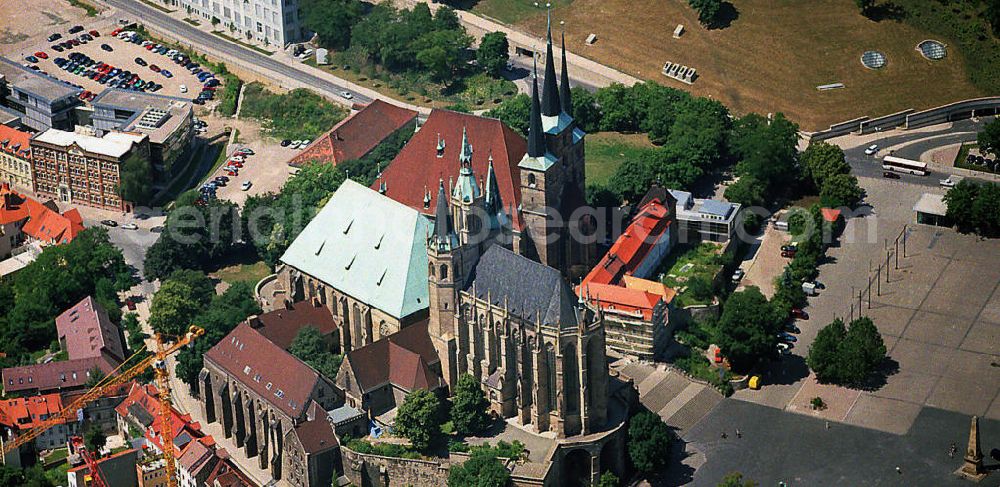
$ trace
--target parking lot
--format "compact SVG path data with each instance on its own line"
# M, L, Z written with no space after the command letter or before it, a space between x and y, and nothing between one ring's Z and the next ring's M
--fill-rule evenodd
M69 59L70 54L76 52L82 53L98 63L107 63L121 70L137 74L141 80L155 82L163 87L154 93L188 99L196 98L203 84L193 73L175 63L164 55L155 53L138 44L134 44L109 35L111 31L107 27L97 32L101 35L86 43L58 52L51 46L72 39L78 39L79 35L93 30L85 25L84 31L74 34L68 34L69 26L63 24L61 32L62 38L48 43L43 37L32 52L40 51L48 55L47 59L38 59L37 66L43 71L60 79L82 86L84 90L99 93L107 87L92 79L65 71L57 66L54 62L57 58ZM171 73L173 77L169 78L161 72L156 72L152 69L154 65ZM136 62L136 58L143 60L148 66L143 66ZM107 45L112 51L103 50L101 45ZM181 86L185 86L187 93L182 92ZM29 62L22 57L21 62Z

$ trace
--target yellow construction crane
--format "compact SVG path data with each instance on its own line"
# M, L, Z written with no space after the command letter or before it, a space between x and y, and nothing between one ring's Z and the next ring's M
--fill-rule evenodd
M185 335L168 344L159 333L154 336L157 348L154 354L143 359L123 372L118 371L139 355L142 350L133 355L86 393L54 415L27 430L9 442L4 442L2 449L3 459L9 453L33 440L51 427L77 418L77 412L89 403L113 391L119 386L135 378L152 366L154 371L158 391L162 458L165 459L168 487L176 487L177 483L173 448L173 433L170 422L171 409L169 379L169 373L166 363L166 358L204 334L204 329L192 325Z

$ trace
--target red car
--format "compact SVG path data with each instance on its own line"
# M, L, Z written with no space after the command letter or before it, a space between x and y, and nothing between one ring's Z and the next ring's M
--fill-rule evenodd
M792 318L797 319L804 320L808 320L809 316L807 312L799 308L792 308L790 314Z
M154 46L154 44L149 44L145 46L146 51L147 50L152 50Z
M88 90L84 90L78 97L79 99L84 100L91 95L91 92Z
M230 169L226 173L227 176L234 177L238 176L238 171Z
M148 68L154 72L160 72L161 70L157 65L153 64L149 66L150 67Z
M40 51L33 54L35 55L35 56L41 59L48 59L48 57L47 53Z
M109 35L112 36L117 36L122 30L121 28L117 28L112 31L111 31Z
M781 257L788 258L794 258L796 254L796 251L792 250L785 250L781 251Z
M90 30L89 33L92 36L96 38L96 37L100 37L100 33L96 30Z
M81 43L78 39L71 39L66 42L68 42L74 46L78 46L82 44Z

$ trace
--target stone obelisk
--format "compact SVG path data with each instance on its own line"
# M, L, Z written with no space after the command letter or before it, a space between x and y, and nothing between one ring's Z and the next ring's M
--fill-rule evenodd
M983 456L979 439L979 425L978 416L973 416L971 420L969 439L963 465L955 474L968 480L977 482L985 478L988 472L983 468Z

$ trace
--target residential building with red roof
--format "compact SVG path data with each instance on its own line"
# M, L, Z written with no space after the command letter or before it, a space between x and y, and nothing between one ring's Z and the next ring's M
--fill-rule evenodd
M58 414L65 407L60 395L56 393L49 394L26 397L11 398L0 400L0 426L4 440L12 439L24 431L39 425L43 421ZM63 421L52 426L35 439L34 443L37 450L43 450L64 447L70 436L79 434L80 428L80 423L76 421Z
M33 174L30 142L31 134L5 125L0 124L0 180L28 191L34 191Z
M441 363L427 330L426 319L366 346L351 351L346 354L337 377L337 385L345 392L347 404L377 417L399 406L406 394L416 389L435 390L445 386L441 373Z
M44 245L68 243L84 229L81 215L75 208L61 214L54 202L49 201L44 204L12 189L8 182L0 183L0 233L6 238L0 238L0 259L7 259L17 247L26 242L38 242Z
M157 388L151 384L142 384L134 383L126 398L115 408L118 418L118 424L119 434L127 438L131 436L130 430L136 430L142 432L148 446L159 452L163 451L162 433L163 429L159 411L160 405L157 393ZM175 455L179 455L190 442L204 437L200 424L194 421L189 414L182 414L171 406L169 426L173 441L173 447ZM208 437L210 443L214 445L214 440Z
M343 396L330 379L325 377L272 341L248 323L242 323L203 355L204 367L198 378L202 411L207 421L221 423L226 438L233 438L240 452L233 452L255 460L277 480L287 479L292 472L307 476L301 485L316 485L307 472L324 472L333 465L312 465L319 457L302 456L289 449L291 445L304 443L292 438L306 433L300 426L315 419L310 412L314 403L325 412L343 404Z
M653 358L669 343L669 332L667 328L669 305L676 293L661 283L646 279L654 273L677 240L676 201L668 191L660 195L646 199L623 233L612 245L608 252L584 278L577 288L577 293L597 303L604 315L608 349L624 355L648 360Z
M105 374L109 374L125 360L122 334L119 327L111 322L106 311L91 297L87 297L57 317L56 324L60 347L67 352L69 360L6 368L2 372L3 386L6 393L36 391L41 392L62 391L66 392L84 388L94 369L98 369Z
M138 487L138 480L137 471L135 467L139 459L139 452L134 449L128 449L100 459L95 460L102 479L107 486L122 487ZM67 487L88 487L94 485L90 478L90 469L84 464L69 469L67 476Z
M416 129L417 112L376 99L371 103L334 126L331 130L319 137L303 150L287 162L290 166L299 167L310 162L323 162L334 166L345 161L359 159L369 153L384 141L398 135L402 135L406 132L412 133Z

